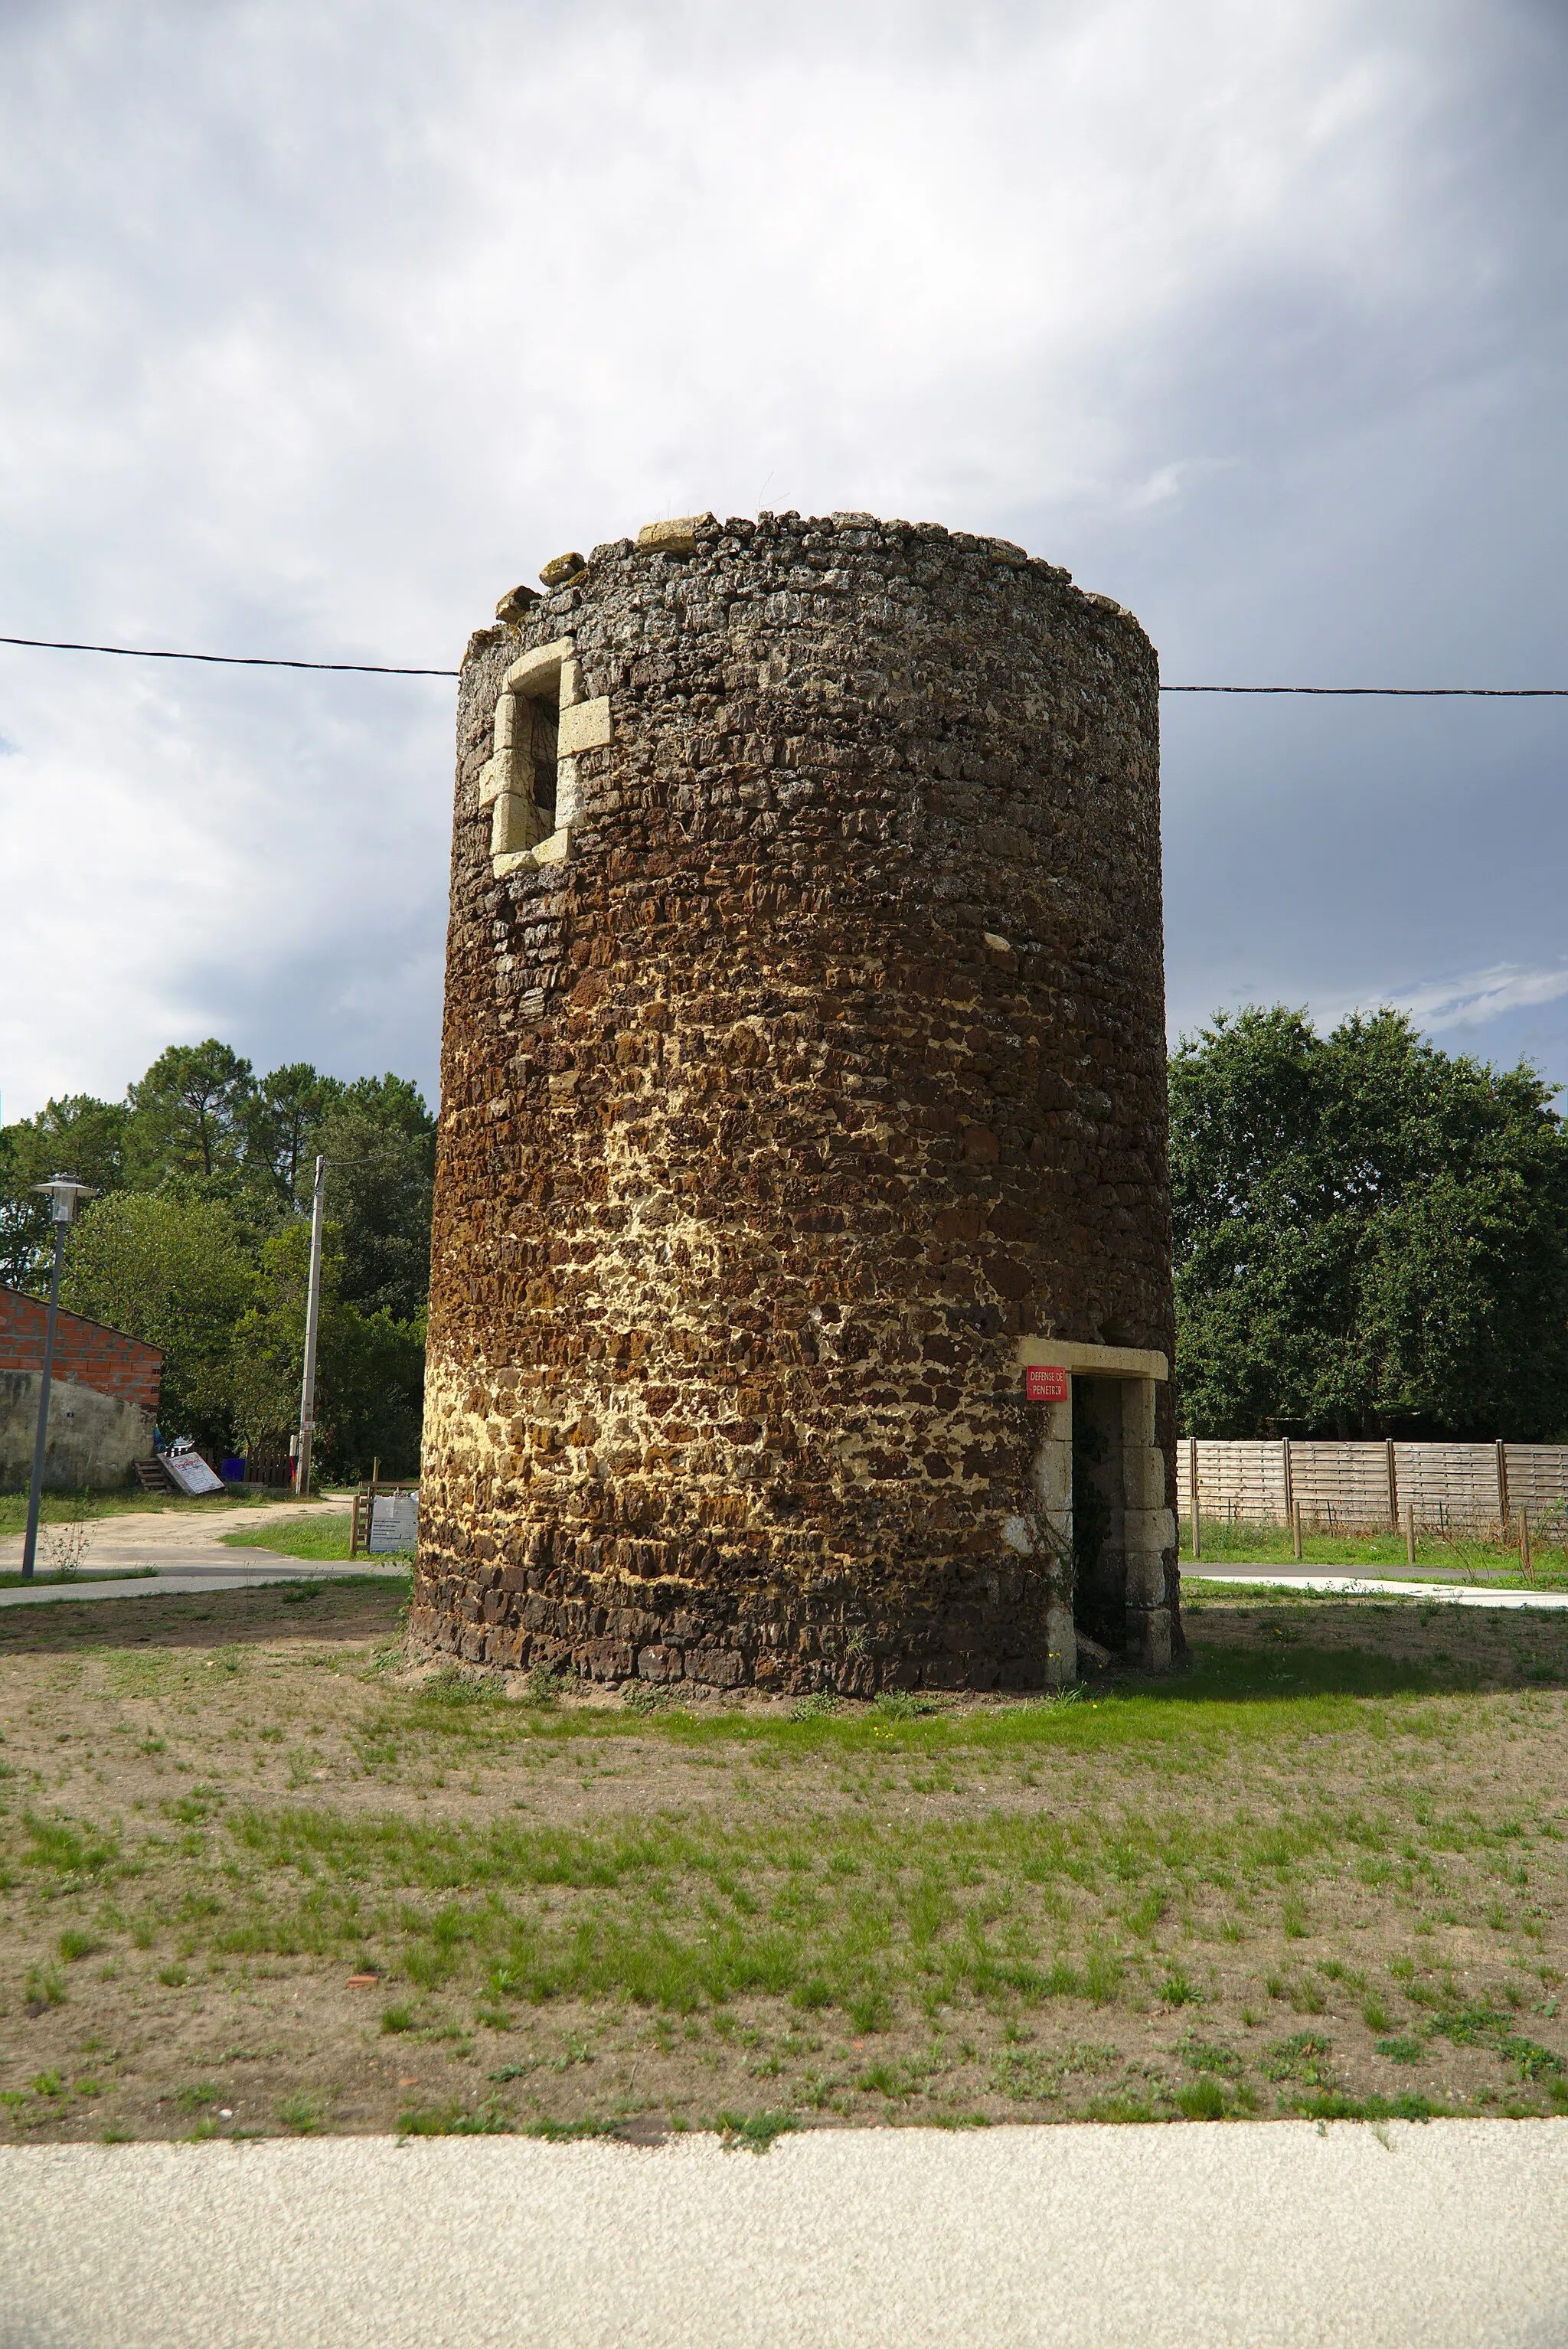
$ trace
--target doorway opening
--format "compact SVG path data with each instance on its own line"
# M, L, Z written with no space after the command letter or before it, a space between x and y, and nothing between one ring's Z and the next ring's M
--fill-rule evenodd
M1075 1627L1103 1646L1120 1652L1127 1643L1123 1456L1123 1381L1112 1378L1077 1374L1071 1381L1072 1532Z

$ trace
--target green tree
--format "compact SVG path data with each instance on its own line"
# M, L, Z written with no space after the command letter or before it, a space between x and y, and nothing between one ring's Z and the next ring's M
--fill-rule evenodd
M402 1324L383 1310L366 1316L341 1296L346 1260L341 1226L330 1222L324 1230L315 1398L315 1457L324 1475L365 1475L377 1456L390 1475L417 1473L421 1420L424 1359L422 1324ZM310 1225L301 1216L281 1226L263 1245L255 1300L234 1330L234 1430L247 1452L282 1450L297 1422L302 1378L310 1247Z
M242 1119L244 1164L251 1183L285 1211L296 1209L309 1196L317 1136L325 1116L346 1090L338 1080L321 1074L308 1062L283 1066L262 1078L243 1105Z
M123 1181L128 1107L83 1094L51 1101L34 1118L0 1128L0 1284L18 1288L46 1286L51 1246L48 1203L32 1187L59 1171L72 1172L103 1194L119 1188Z
M1443 1434L1548 1439L1568 1432L1568 1134L1550 1106L1553 1092L1528 1065L1506 1072L1428 1046L1399 1012L1356 1015L1322 1038L1303 1012L1251 1008L1182 1040L1171 1063L1171 1169L1177 1310L1177 1374L1183 1427L1201 1433Z
M343 1297L366 1315L385 1312L396 1322L412 1323L423 1314L428 1301L436 1125L415 1083L388 1074L379 1079L363 1079L344 1088L322 1121L315 1145L328 1157L329 1206L343 1232Z
M251 1063L214 1038L198 1045L168 1047L139 1081L129 1086L128 1174L137 1188L155 1189L175 1177L196 1178L221 1194L233 1190L242 1171L247 1112L255 1087Z
M119 1191L87 1206L72 1236L61 1299L71 1309L103 1321L162 1350L164 1355L160 1424L170 1434L190 1433L204 1444L222 1447L228 1441L232 1399L234 1328L253 1295L254 1271L232 1211L218 1200L166 1193Z

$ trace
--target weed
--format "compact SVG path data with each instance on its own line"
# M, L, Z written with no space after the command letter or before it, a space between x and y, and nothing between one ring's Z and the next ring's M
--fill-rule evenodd
M36 2010L63 2002L67 1996L65 1979L57 1966L36 1963L27 1970L26 1980L26 1995L28 2005Z
M819 1690L795 1702L791 1708L790 1719L799 1722L829 1718L841 1711L843 1701L836 1692L827 1690Z
M766 2109L745 2117L727 2111L718 2116L726 2149L744 2147L758 2154L766 2153L778 2137L797 2128L799 2123L789 2113Z
M525 1682L525 1702L542 1710L554 1710L562 1696L573 1685L573 1675L542 1666L534 1666L530 1670Z
M1225 2117L1232 2108L1232 2099L1217 2077L1204 2076L1176 2090L1175 2102L1179 2109L1187 2119L1213 2121Z
M1426 2051L1422 2042L1411 2036L1397 2036L1379 2039L1377 2043L1377 2052L1397 2064L1411 2065L1420 2062Z
M469 2109L455 2102L439 2106L415 2108L401 2113L397 2124L400 2134L406 2137L489 2135L510 2133L515 2125L491 2102Z
M1166 2004L1174 2008L1200 2002L1200 1993L1183 1970L1172 1969L1167 1974L1163 1987L1162 1995Z
M61 1933L57 1945L61 1958L67 1962L79 1961L98 1952L102 1947L101 1942L90 1932L78 1929L68 1929Z
M1362 2019L1368 2030L1376 2033L1387 2033L1392 2028L1392 2019L1385 2003L1375 1996L1369 1996L1363 2001L1360 2011Z
M1181 2044L1180 2052L1188 2066L1195 2072L1230 2077L1239 2076L1243 2067L1243 2060L1236 2051L1222 2044L1203 2042L1191 2036Z
M304 2136L319 2128L325 2114L325 2098L317 2093L300 2091L288 2095L278 2104L277 2111L280 2123L293 2134Z
M669 1709L672 1700L669 1689L638 1680L624 1682L621 1691L621 1700L624 1706L634 1714L644 1716L661 1713Z
M387 2034L407 2033L415 2028L415 2017L413 2008L406 2003L388 2005L382 2012L380 2019L380 2031Z
M1332 2044L1317 2034L1301 2033L1269 2044L1258 2061L1258 2069L1265 2077L1277 2081L1297 2081L1308 2085L1326 2087L1333 2084L1326 2066Z

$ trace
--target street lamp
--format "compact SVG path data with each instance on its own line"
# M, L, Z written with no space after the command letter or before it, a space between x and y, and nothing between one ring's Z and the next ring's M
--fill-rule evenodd
M301 1406L294 1481L296 1493L309 1495L314 1437L315 1371L319 1320L326 1158L318 1155L315 1162Z
M54 1236L54 1257L46 1319L46 1337L22 1569L23 1579L33 1579L45 1456L59 1290L66 1232L74 1221L77 1199L98 1195L95 1190L69 1174L57 1174L48 1181L32 1187L50 1197Z

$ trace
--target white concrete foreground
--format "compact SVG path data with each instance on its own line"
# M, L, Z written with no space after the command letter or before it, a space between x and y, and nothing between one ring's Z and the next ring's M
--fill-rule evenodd
M0 2349L1553 2349L1568 2340L1568 2120L1317 2126L1306 2123L818 2132L780 2140L762 2158L694 2137L651 2149L510 2139L323 2141L0 2149Z
M1452 1582L1424 1582L1389 1578L1370 1578L1262 1567L1210 1568L1201 1561L1183 1561L1182 1579L1256 1587L1262 1585L1353 1597L1384 1595L1469 1606L1554 1609L1568 1609L1568 1592L1527 1591Z

